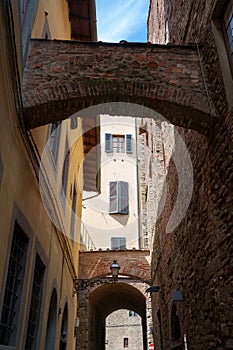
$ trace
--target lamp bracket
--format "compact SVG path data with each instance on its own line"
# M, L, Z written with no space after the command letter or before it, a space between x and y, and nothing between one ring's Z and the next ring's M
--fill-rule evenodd
M89 288L92 288L96 286L107 284L112 284L118 282L118 281L123 282L127 282L131 281L140 283L144 283L148 285L151 285L152 281L150 280L132 279L128 279L122 278L124 279L118 278L120 277L116 278L110 277L112 278L102 277L104 278L84 279L74 278L73 281L73 297L74 295L74 294L85 290Z
M112 283L116 283L117 279L111 278L92 279L82 279L74 278L73 283L73 295L78 292L81 291L85 290L90 287L90 288L100 285Z

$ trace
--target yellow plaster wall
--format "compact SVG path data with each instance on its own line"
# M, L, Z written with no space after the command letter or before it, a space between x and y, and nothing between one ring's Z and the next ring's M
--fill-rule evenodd
M44 26L45 22L45 18L47 17L48 22L51 35L51 39L70 39L71 35L70 24L68 16L68 2L65 0L40 0L35 20L32 33L32 38L41 38L42 36ZM48 15L46 16L45 11Z
M56 285L61 312L58 316L57 325L56 348L60 347L59 342L63 310L66 302L68 302L69 328L67 349L74 349L75 339L73 334L76 311L76 298L72 296L73 280L74 274L77 275L79 243L68 242L68 250L64 248L64 242L61 234L55 230L45 210L42 202L37 179L23 140L15 108L15 103L13 94L8 53L8 42L5 29L4 15L0 9L0 40L1 44L0 61L0 79L1 83L0 98L0 152L3 164L3 175L0 187L0 285L2 286L0 294L0 306L2 302L11 241L10 233L12 225L12 212L15 202L32 229L32 234L29 239L28 253L25 274L24 290L21 305L22 313L20 319L20 336L17 345L18 350L23 349L29 312L31 291L36 253L43 253L41 257L46 265L46 271L44 285L44 299L42 304L41 319L39 333L39 349L43 349L46 333L47 320L50 300L53 285ZM53 17L59 20L62 12L67 10L67 1L50 1L41 1L38 11L46 5L49 11L53 6L59 9L57 18L54 10ZM32 132L41 155L47 139L47 126ZM69 37L68 21L64 20L52 25L50 29L59 36L60 30L65 32L64 38ZM83 157L82 138L79 139L77 148L79 152L74 154L72 161L79 167ZM81 195L82 183L80 182L80 189L77 195L77 212L81 217ZM61 150L64 144L69 121L65 121L63 126L64 132L61 138ZM73 180L77 168L74 167L69 176L69 186ZM77 234L80 234L80 229L77 224ZM69 260L74 263L74 272ZM62 259L64 251L66 251L66 258ZM40 245L40 252L36 249ZM57 185L61 185L58 180Z

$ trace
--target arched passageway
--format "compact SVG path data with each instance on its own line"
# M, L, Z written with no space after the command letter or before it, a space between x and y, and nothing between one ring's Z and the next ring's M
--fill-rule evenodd
M108 315L117 310L122 309L134 310L136 312L141 316L142 320L143 338L144 350L148 349L147 348L146 323L146 298L140 290L126 283L110 283L99 287L92 292L89 297L89 308L88 327L89 331L88 338L88 349L103 350L105 349L105 320Z

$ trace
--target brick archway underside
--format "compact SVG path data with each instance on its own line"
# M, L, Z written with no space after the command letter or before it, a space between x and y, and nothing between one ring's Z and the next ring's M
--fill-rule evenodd
M22 92L23 98L25 123L30 129L59 120L65 119L75 113L91 106L109 102L128 102L147 107L159 113L173 124L202 131L208 129L210 119L208 102L204 87L199 58L196 47L192 46L178 46L143 44L132 43L128 44L86 43L66 41L31 40L29 53L25 68ZM144 118L149 115L139 115Z
M121 309L127 309L136 311L141 317L144 317L146 309L145 304L145 296L137 289L129 284L125 283L118 282L116 283L111 283L101 286L97 288L90 294L89 299L91 304L96 306L101 311L101 315L104 319L110 314L115 311Z

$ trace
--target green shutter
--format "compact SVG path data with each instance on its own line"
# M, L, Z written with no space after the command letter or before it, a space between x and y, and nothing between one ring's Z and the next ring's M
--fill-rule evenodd
M112 134L106 133L105 136L105 152L110 153L112 152Z
M133 153L132 144L132 136L131 134L127 134L126 137L126 153Z
M109 183L109 212L112 213L118 213L118 182L116 181Z
M122 214L128 214L129 210L128 205L128 184L127 182L119 181L118 184L118 212Z

